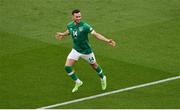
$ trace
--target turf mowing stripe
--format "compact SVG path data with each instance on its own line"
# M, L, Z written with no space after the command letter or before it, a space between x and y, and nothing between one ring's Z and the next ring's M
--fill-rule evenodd
M48 109L58 107L65 105L66 105L79 102L87 100L94 99L100 97L109 95L122 92L131 90L135 89L149 86L158 84L163 83L169 81L175 80L180 78L180 74L179 76L171 77L169 78L156 81L147 83L134 86L125 88L112 91L107 92L100 94L95 95L86 97L73 100L65 102L55 104L39 108L37 109L39 110L44 109Z

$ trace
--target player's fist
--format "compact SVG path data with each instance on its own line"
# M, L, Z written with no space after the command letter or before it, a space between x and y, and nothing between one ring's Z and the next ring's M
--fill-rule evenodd
M56 39L60 40L64 38L64 37L63 33L59 32L57 32L56 35Z
M115 45L116 47L116 42L114 40L110 39L108 40L108 44L109 44L114 47Z

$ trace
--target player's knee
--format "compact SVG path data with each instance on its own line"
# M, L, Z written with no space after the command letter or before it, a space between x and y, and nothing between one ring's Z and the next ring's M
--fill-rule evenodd
M97 63L94 63L90 65L95 69L99 68L98 67L98 64Z
M64 68L67 73L71 73L72 71L72 67L70 66L64 66Z

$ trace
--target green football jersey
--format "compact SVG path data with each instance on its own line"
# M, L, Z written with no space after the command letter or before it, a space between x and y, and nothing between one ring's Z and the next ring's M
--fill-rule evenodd
M73 48L80 53L84 54L88 54L92 53L92 51L91 47L89 43L88 37L88 33L92 32L93 30L93 28L89 25L86 23L81 21L80 23L76 24L75 25L74 21L70 22L67 26L67 28L69 31L73 41Z

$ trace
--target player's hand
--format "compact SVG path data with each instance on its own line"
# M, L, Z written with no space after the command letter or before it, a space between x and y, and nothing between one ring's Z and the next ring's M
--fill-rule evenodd
M61 40L65 37L64 36L63 33L59 32L57 32L56 35L56 39Z
M114 40L110 39L108 40L108 44L109 44L114 47L116 46L116 42Z

